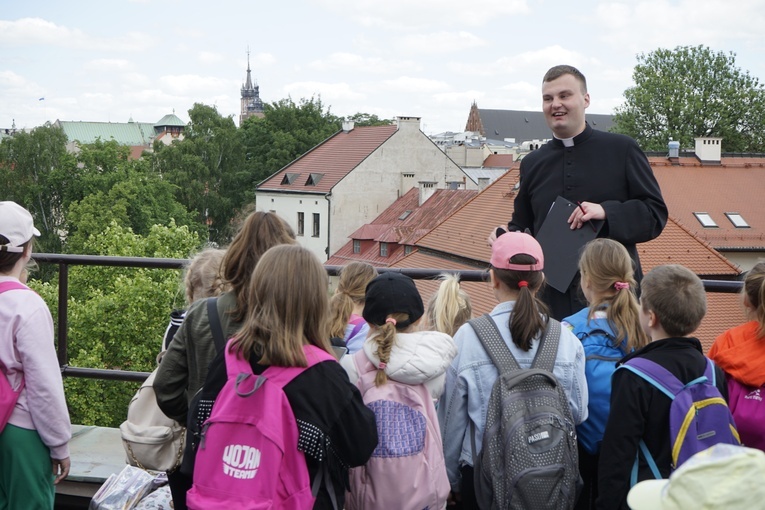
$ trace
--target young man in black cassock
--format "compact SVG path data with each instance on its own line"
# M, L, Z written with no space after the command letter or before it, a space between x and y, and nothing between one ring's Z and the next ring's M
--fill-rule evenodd
M524 157L520 167L520 186L514 201L514 210L508 226L509 231L528 230L533 236L538 232L552 204L559 195L574 203L581 202L581 208L576 208L568 220L572 229L580 228L590 220L606 220L598 236L620 241L627 249L634 262L636 279L640 281L642 274L636 244L656 238L665 226L668 213L660 189L645 155L634 140L627 136L594 130L585 121L585 110L590 104L585 77L574 67L562 65L551 68L544 77L542 89L543 111L555 138ZM579 293L579 277L578 273L566 292L562 293L548 286L541 296L551 309L551 315L559 320L576 312L586 306ZM489 242L493 242L496 234L492 232Z

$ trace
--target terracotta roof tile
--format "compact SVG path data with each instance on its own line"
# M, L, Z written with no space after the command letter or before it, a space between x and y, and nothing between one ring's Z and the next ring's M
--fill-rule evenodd
M700 326L696 332L691 335L698 337L701 341L705 353L707 353L715 339L726 330L739 325L746 321L743 310L742 300L740 294L718 293L707 292L707 313Z
M512 154L490 154L485 160L482 167L493 168L509 168L513 166L515 156Z
M388 125L384 126L375 126L357 127L350 131L340 131L317 146L273 175L258 186L258 190L283 190L319 193L327 193L343 178L378 148L396 132L397 126ZM286 174L290 174L291 184L283 184ZM312 174L317 181L313 185L307 184Z
M719 166L702 165L695 157L680 157L677 165L672 165L665 157L650 157L649 161L659 182L671 215L678 219L688 230L717 248L750 248L754 250L765 250L765 210L762 206L762 198L765 194L765 157L723 157ZM693 212L707 212L719 227L703 228ZM736 228L726 216L726 212L739 213L751 228Z

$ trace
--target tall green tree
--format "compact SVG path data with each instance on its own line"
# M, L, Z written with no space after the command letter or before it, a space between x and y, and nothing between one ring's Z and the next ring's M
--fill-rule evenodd
M682 148L694 147L694 137L707 136L722 137L722 149L728 152L765 152L765 90L757 78L737 67L734 53L716 52L705 46L679 46L673 50L661 49L637 56L638 63L633 72L634 86L625 91L625 103L616 109L614 131L633 136L644 150L666 150L669 139L679 141Z
M389 125L394 124L394 121L390 119L381 119L375 114L371 114L359 112L349 116L347 116L345 120L349 121L353 121L355 126L359 127L366 126L378 126Z
M31 132L20 132L11 137L4 138L0 143L0 185L3 200L12 200L27 208L33 214L37 228L41 231L41 238L37 240L36 251L60 252L62 247L62 233L65 229L65 192L77 178L78 171L74 156L66 151L67 137L60 128L47 125L33 129Z
M251 117L244 122L240 129L246 160L245 164L251 180L252 185L250 189L254 192L254 186L341 129L342 119L332 114L329 107L325 110L320 98L302 99L296 104L290 97L264 106L264 118Z
M188 111L191 121L183 140L175 141L169 146L156 142L154 146L154 154L150 156L152 168L175 187L177 200L197 216L197 221L209 226L209 240L220 243L226 242L230 233L231 220L247 200L247 174L244 170L244 152L238 132L231 116L223 118L215 107L197 103Z

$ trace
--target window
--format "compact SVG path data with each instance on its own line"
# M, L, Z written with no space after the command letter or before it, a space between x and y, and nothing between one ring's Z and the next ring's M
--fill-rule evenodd
M387 257L388 255L388 243L386 242L381 242L380 245L380 252L379 252L381 257Z
M283 178L280 184L283 185L291 185L297 178L300 174L298 173L285 173Z
M413 251L413 246L409 245L406 245L404 249L404 253L407 254L407 255L412 253Z
M299 236L303 236L304 234L304 213L302 212L298 212L297 215L297 235Z
M412 212L412 210L405 210L398 218L399 220L403 220L407 218Z
M731 212L726 212L725 214L731 222L737 228L750 228L750 225L746 221L739 213Z
M401 175L405 178L414 178L415 176L415 174L413 173L405 172Z
M353 242L353 253L356 254L360 253L361 243L361 241L356 239L354 239Z
M705 212L695 212L693 213L704 228L717 228L718 226L714 220L712 219L711 215Z
M323 173L310 173L310 174L306 182L306 186L314 186L318 184L321 179L324 175Z
M320 214L318 213L313 213L313 229L312 236L315 237L319 237L320 233Z

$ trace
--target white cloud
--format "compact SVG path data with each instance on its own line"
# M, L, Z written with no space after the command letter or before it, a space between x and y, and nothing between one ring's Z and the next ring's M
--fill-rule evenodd
M23 77L17 74L12 71L0 71L0 86L4 87L8 87L19 88L25 85L26 81Z
M108 71L123 71L135 68L133 63L127 60L121 59L107 59L97 59L86 62L82 67L87 70Z
M182 95L210 94L214 90L217 94L221 91L238 91L240 85L238 81L211 76L205 76L186 74L188 75L166 75L159 78L158 83L163 90Z
M384 81L383 83L387 90L408 93L433 93L450 90L450 86L446 83L440 81L422 78L416 78L407 76L403 76L398 78Z
M526 0L477 0L467 3L462 0L387 0L383 2L376 0L316 0L315 3L339 14L350 17L363 26L393 30L421 28L427 26L474 26L480 26L499 17L528 14L530 9Z
M309 68L321 71L337 71L342 75L343 71L357 71L378 74L388 74L396 72L411 71L419 71L421 67L412 61L400 60L388 60L377 57L366 57L356 54L350 53L336 52L323 59L315 60L309 63Z
M19 47L34 45L41 45L66 48L91 50L95 48L104 51L138 51L150 49L154 43L153 37L137 32L128 32L118 37L112 38L100 38L91 36L78 29L73 29L59 25L41 18L24 18L14 21L0 20L0 46Z
M466 31L452 32L441 31L441 32L422 34L413 34L405 36L395 41L395 45L401 50L419 54L438 53L445 53L468 50L479 47L489 46L489 42L485 39Z
M215 52L207 51L203 51L198 54L198 60L203 63L207 64L220 62L225 59L224 55Z
M307 99L320 96L323 104L330 105L337 100L342 100L343 102L354 101L362 101L366 99L366 94L346 83L301 82L289 83L283 87L283 91L292 98L296 102L303 98Z

